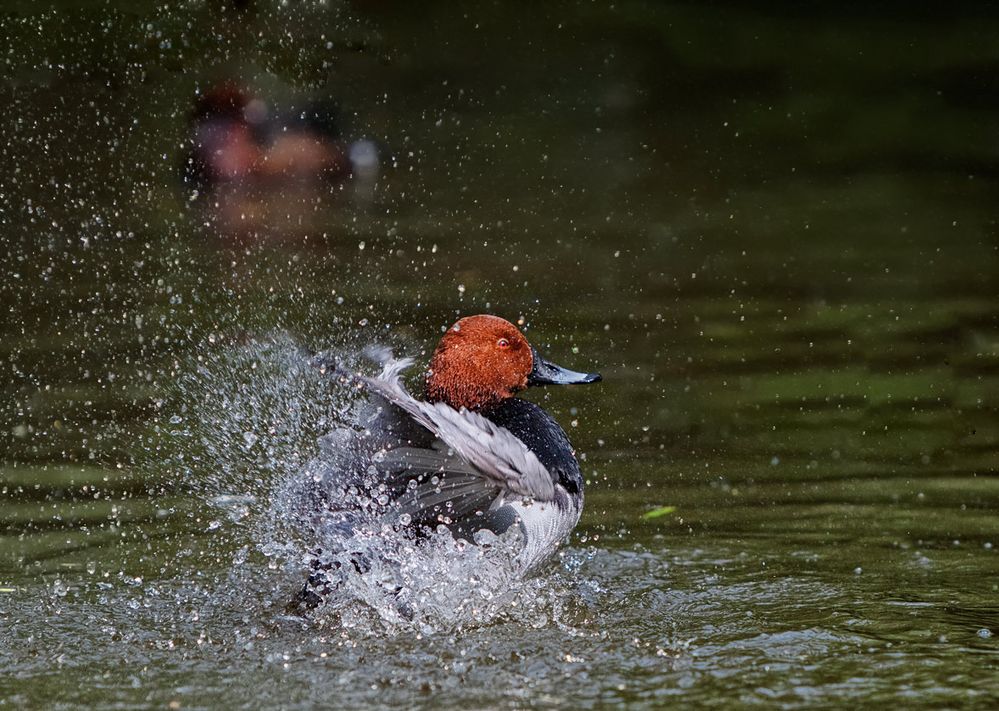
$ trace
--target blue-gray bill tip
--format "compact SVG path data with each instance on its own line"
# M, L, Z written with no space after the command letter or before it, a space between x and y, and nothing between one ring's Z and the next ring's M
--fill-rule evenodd
M533 368L528 377L528 386L536 386L554 384L586 384L600 381L603 377L597 373L584 373L571 370L557 365L546 360L538 353L536 349L532 349L533 361Z

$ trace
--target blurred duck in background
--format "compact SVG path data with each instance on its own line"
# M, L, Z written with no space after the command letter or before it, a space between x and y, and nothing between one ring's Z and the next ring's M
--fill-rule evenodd
M278 112L260 98L231 82L224 82L209 89L198 97L191 118L191 149L184 166L185 181L198 189L206 190L228 181L263 181L302 178L344 179L352 173L348 150L341 138L338 106L331 100L316 100Z
M379 170L379 149L373 141L363 138L348 144L342 137L339 107L333 99L323 98L294 101L279 109L235 82L224 80L198 95L190 119L190 147L183 164L183 181L191 190L191 197L210 196L210 220L227 236L255 236L271 233L293 238L286 225L276 223L292 216L294 224L307 229L312 226L312 219L305 219L332 190L352 182L354 200L364 206L371 201Z

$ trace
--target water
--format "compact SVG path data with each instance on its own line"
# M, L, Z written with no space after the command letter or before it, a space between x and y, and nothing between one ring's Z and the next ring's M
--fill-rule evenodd
M0 700L23 705L352 705L469 707L836 703L987 706L998 701L999 575L999 239L995 223L997 18L986 9L957 20L905 9L794 11L653 4L437 7L259 3L248 10L111 6L3 16L9 46L2 84L9 122L0 158L3 394L0 417ZM424 363L441 330L461 315L486 311L525 321L529 339L560 364L604 373L600 386L532 393L568 430L588 480L584 520L560 558L535 580L511 581L509 599L479 604L444 572L414 621L395 617L371 589L303 621L284 610L304 576L306 540L281 510L283 485L318 449L317 439L345 414L344 403L297 358L309 350L352 352L379 342ZM194 197L177 179L195 90L237 74L276 104L306 93L334 94L345 110L344 137L373 139L382 161L375 186L296 184ZM655 519L641 516L659 505L676 509Z

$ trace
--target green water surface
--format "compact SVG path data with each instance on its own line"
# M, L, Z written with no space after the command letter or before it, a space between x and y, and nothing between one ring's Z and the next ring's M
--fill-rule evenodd
M842 704L988 708L999 701L999 15L992 11L920 10L895 2L863 10L725 3L260 3L239 11L221 3L10 3L0 18L0 92L4 106L0 167L0 705L22 706L567 708ZM530 340L558 363L604 374L600 386L531 393L563 424L583 460L587 501L580 528L547 575L546 600L455 631L343 629L285 617L282 605L301 577L268 569L257 528L230 521L206 501L219 491L267 496L276 474L259 449L237 455L186 441L184 432L218 433L227 411L219 398L247 375L234 355L249 342L278 338L316 349L389 341L424 363L443 326L479 311L524 320ZM376 187L295 185L194 196L178 179L194 92L235 76L275 103L306 94L334 96L342 103L346 138L371 137L381 146L381 170ZM293 419L307 459L321 428L305 406L281 409L261 389L245 427L262 447ZM171 428L168 417L180 411L191 426Z

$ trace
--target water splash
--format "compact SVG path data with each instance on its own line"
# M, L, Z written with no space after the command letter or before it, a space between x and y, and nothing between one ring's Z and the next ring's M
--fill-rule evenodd
M254 598L267 599L265 607L282 609L302 587L310 571L321 571L326 593L317 608L307 613L311 624L336 627L359 634L410 632L433 634L512 618L536 627L550 622L565 598L562 582L550 576L524 579L517 556L524 543L517 527L500 536L482 530L475 535L475 544L455 538L444 526L417 539L404 521L385 519L387 500L369 466L370 451L364 432L372 411L360 391L315 366L316 360L289 336L280 334L200 355L187 367L182 367L151 451L168 477L190 491L200 503L202 529L216 555L230 564L215 601L221 604L254 605ZM339 348L323 357L353 371L366 366L362 349Z

